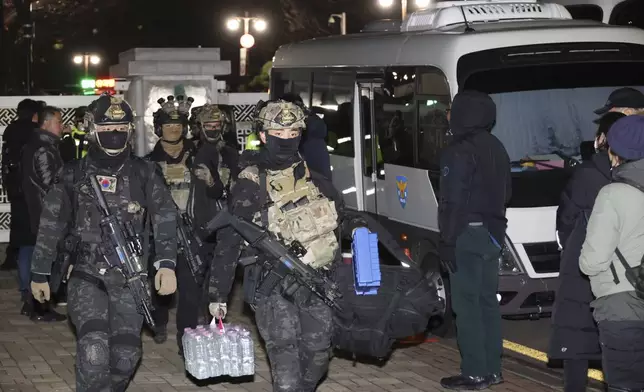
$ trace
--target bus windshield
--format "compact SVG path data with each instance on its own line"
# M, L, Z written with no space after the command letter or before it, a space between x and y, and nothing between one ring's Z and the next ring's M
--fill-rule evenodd
M631 57L631 61L624 58L601 61L601 57L590 58L585 62L568 61L564 58L541 58L538 64L531 64L529 60L510 64L502 60L497 64L482 65L480 56L475 67L470 66L472 57L459 64L459 75L464 81L462 89L473 89L488 92L497 106L497 121L492 133L502 141L513 163L513 206L518 207L532 207L558 204L560 194L570 175L571 158L580 159L581 142L593 141L597 128L595 110L604 106L611 92L620 87L632 87L644 92L644 76L641 71L644 61L633 61L634 50L629 49L627 55ZM491 59L502 59L504 55L497 52L495 56L484 56Z

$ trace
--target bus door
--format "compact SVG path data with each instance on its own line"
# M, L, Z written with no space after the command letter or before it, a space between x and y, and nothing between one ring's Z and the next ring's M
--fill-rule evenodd
M379 145L379 140L377 130L377 108L375 102L376 95L381 94L383 83L379 81L370 81L366 82L360 81L357 85L357 92L356 96L358 104L354 106L355 125L357 125L354 129L360 131L354 133L355 138L356 160L360 159L355 166L361 165L362 189L357 191L362 193L364 211L379 215L386 209L386 200L383 196L385 183L384 178L384 164Z

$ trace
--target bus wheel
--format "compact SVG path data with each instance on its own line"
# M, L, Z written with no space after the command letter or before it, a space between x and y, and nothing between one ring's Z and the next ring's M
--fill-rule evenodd
M442 337L451 337L455 336L455 330L454 317L451 304L449 274L441 269L440 261L438 256L437 247L435 243L428 239L423 239L413 244L411 249L412 259L417 262L423 272L426 276L432 272L440 272L440 274L433 274L434 283L438 290L438 295L445 301L445 310L443 314L437 315L430 318L427 331L427 334Z

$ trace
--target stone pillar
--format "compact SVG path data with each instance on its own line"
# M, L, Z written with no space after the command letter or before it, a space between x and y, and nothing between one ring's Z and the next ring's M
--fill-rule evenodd
M222 82L217 80L217 76L229 75L231 71L230 61L221 61L219 48L135 48L119 54L119 64L110 67L110 76L117 78L127 78L131 82L124 98L131 104L136 112L135 124L136 128L135 141L137 155L142 156L149 152L158 139L153 130L153 114L159 107L156 101L160 98L165 98L169 95L177 95L182 94L187 97L193 97L195 101L192 106L200 106L206 103L218 103L218 89L222 88Z

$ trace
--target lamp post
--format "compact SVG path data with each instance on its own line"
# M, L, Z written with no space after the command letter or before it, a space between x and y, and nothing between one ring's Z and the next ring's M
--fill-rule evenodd
M232 31L238 31L243 22L244 33L240 39L240 76L246 76L247 72L247 51L254 46L255 42L254 36L250 34L250 23L252 20L254 29L256 32L261 33L267 29L267 23L264 19L257 17L250 17L247 11L243 17L238 16L232 17L226 23L227 28Z
M339 14L331 14L328 21L329 24L334 24L335 22L335 18L341 19L340 20L341 35L346 35L346 12L343 12Z
M88 72L90 64L95 66L100 64L101 60L100 56L90 53L86 53L82 54L76 55L73 58L73 62L77 65L84 64L84 69L85 77L88 78Z
M415 6L419 9L427 8L430 4L432 0L415 0ZM406 19L408 11L408 0L401 0L402 20ZM385 8L391 8L394 4L394 0L379 0L379 5Z

